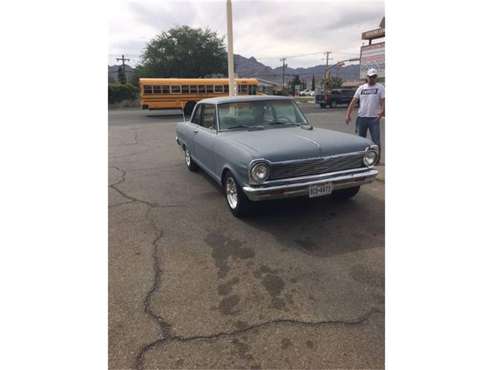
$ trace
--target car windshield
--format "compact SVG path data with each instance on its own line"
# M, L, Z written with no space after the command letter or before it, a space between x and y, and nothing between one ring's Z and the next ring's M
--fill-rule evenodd
M247 129L255 129L272 127L282 125L305 125L307 122L297 105L288 100L262 100L260 101L228 103L223 103L218 106L219 126L219 130Z

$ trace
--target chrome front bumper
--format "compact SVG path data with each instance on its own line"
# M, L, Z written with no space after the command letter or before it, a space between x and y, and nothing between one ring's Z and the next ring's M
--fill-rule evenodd
M361 168L361 169L324 174L284 180L272 181L257 187L247 186L243 186L243 191L251 201L258 201L272 199L278 199L302 196L308 196L310 185L319 184L329 182L333 183L333 190L355 187L372 182L376 178L378 171L373 168Z

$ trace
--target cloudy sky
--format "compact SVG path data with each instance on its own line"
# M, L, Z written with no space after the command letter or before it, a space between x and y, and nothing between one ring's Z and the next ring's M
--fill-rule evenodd
M377 27L384 14L384 1L339 1L243 0L233 0L234 53L247 57L253 56L263 63L272 67L281 66L280 58L286 56L289 67L306 67L325 63L323 52L327 50L332 52L332 62L353 57L359 57L359 48L362 44L361 33ZM116 64L115 57L124 53L131 59L130 65L135 65L147 42L160 32L176 26L187 25L193 27L208 28L222 35L226 36L226 0L203 0L181 1L155 0L115 0L111 9L109 24L109 47L108 64Z

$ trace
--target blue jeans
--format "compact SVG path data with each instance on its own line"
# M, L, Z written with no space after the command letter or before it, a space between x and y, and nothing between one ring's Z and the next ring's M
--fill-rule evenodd
M356 123L356 128L359 136L367 138L368 129L370 132L371 138L374 143L380 147L380 120L376 117L358 117Z

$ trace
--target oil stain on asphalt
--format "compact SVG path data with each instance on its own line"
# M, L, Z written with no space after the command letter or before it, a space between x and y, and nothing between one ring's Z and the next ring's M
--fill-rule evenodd
M215 264L218 270L218 278L222 279L226 276L230 269L228 262L230 257L233 259L247 259L255 257L255 252L250 248L241 246L245 243L238 240L229 238L218 232L210 232L204 240L207 245L212 248L212 256L215 262Z

